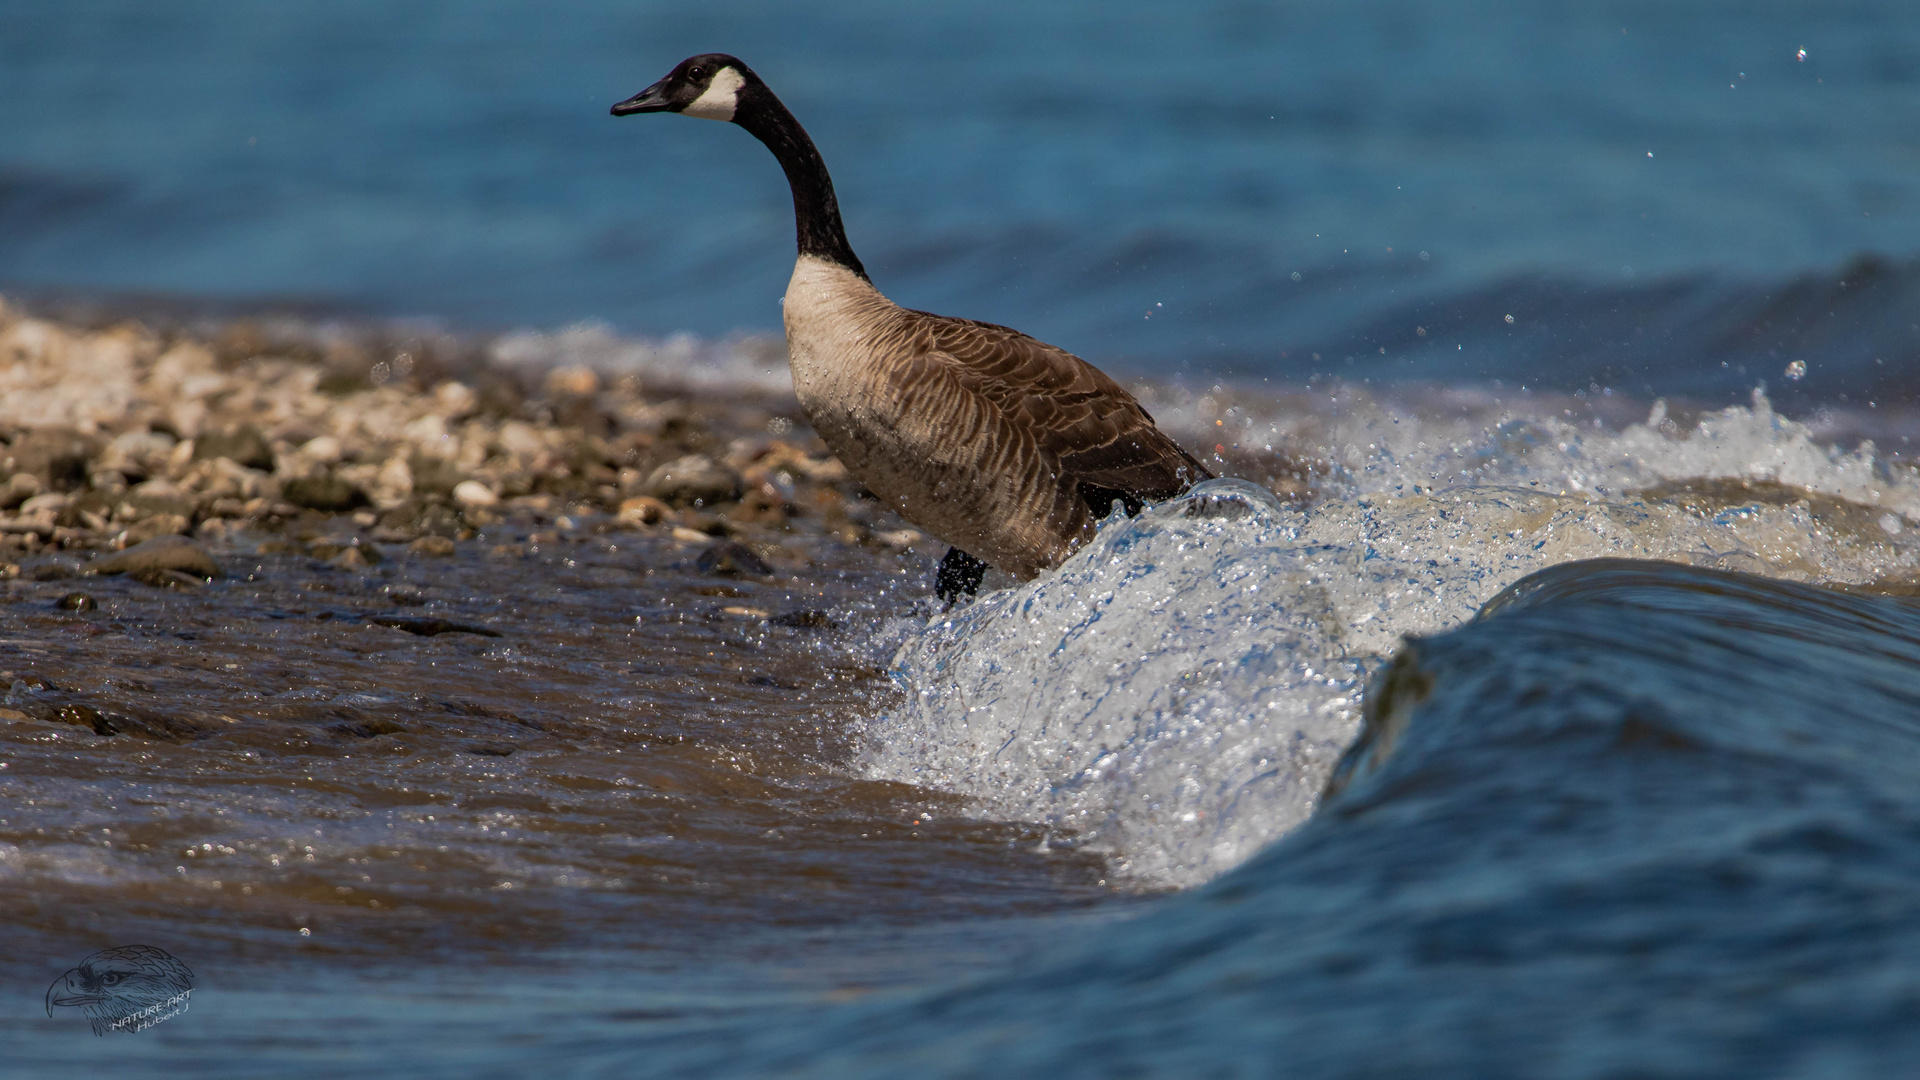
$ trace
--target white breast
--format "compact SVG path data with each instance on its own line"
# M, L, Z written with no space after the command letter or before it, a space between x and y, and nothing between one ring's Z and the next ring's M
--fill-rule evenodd
M879 374L870 354L875 315L892 306L871 284L842 265L814 256L799 257L782 306L796 392L810 414L822 409L839 414L857 408L866 396L863 384Z
M799 257L783 306L794 388L816 431L853 474L897 509L903 509L901 498L913 492L913 478L901 473L903 464L920 461L925 456L902 440L907 435L899 389L889 380L889 366L874 340L899 310L863 278L837 263L811 256Z

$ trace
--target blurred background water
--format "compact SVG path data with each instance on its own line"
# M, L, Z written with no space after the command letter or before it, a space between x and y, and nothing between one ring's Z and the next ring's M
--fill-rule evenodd
M883 289L906 305L1012 324L1110 366L1141 373L1504 381L1733 400L1770 378L1779 404L1909 394L1888 372L1919 353L1920 13L1898 0L1551 4L1516 0L1323 6L1216 1L1187 4L675 4L600 0L293 4L80 2L0 5L0 286L305 304L321 310L437 318L478 330L605 320L624 333L775 331L791 253L790 208L779 169L745 133L665 118L614 121L605 110L693 51L729 50L756 67L810 129L835 173L853 241ZM1804 381L1782 377L1795 359L1812 369Z

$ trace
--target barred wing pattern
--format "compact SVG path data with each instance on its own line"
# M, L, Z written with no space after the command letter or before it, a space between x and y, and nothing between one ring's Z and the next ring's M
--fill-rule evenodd
M900 316L874 343L876 352L896 358L892 383L901 395L896 412L906 428L927 420L925 430L900 433L926 449L937 505L913 508L942 521L926 523L954 544L1023 578L1057 564L1091 533L1096 516L1089 503L1103 493L1150 501L1170 497L1212 474L1157 427L1149 414L1113 379L1076 356L1004 326L896 308Z

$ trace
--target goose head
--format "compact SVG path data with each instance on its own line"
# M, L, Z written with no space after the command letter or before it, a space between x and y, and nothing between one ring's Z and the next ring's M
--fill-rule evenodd
M634 96L611 107L614 116L653 112L677 112L687 116L722 121L734 121L742 90L758 82L757 76L735 57L720 52L694 56L682 61L665 77Z

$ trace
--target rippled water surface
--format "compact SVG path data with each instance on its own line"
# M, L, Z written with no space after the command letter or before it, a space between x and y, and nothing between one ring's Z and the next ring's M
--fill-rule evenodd
M1844 591L1659 560L1570 561L1498 590L1476 617L1365 665L1364 726L1316 816L1258 852L1201 845L1211 870L1183 860L1196 812L1284 834L1332 757L1293 758L1307 786L1274 788L1230 767L1248 739L1305 730L1295 713L1216 689L1129 714L1150 736L1116 730L1093 755L1120 756L1035 804L1016 777L983 821L981 803L932 791L977 780L928 774L924 787L850 779L847 731L916 715L880 675L821 627L775 628L716 610L662 544L563 539L561 551L475 560L425 583L408 565L366 575L230 554L233 578L185 596L87 583L98 611L53 615L44 595L75 583L15 584L6 610L15 657L8 730L8 893L26 904L6 929L13 981L77 956L107 934L161 943L194 961L201 988L191 1010L134 1043L98 1041L31 1016L32 993L0 1031L15 1061L109 1062L132 1075L1263 1075L1281 1058L1301 1075L1882 1075L1912 1063L1920 611L1906 579ZM1219 539L1289 512L1232 483L1118 526L1067 567L1093 571L1127 536ZM763 588L758 602L922 621L897 556L844 566L821 588ZM1209 605L1180 635L1215 639L1214 664L1246 668L1231 656L1245 610ZM1190 893L1124 900L1106 870L1214 877ZM418 636L371 621L399 610L499 633ZM946 732L923 710L919 751L877 740L896 761L953 739L973 723L946 712ZM1175 594L1230 580L1202 556L1199 585L1158 582L1138 559L1114 592L1169 583ZM660 592L641 604L594 599L613 573L638 574ZM1159 680L1123 674L1107 690L1149 701ZM503 567L545 583L476 594ZM1274 637L1299 660L1326 639ZM1213 775L1225 805L1177 776ZM1022 754L1020 768L1061 768L1060 755ZM1154 812L1118 809L1157 783ZM71 723L76 714L129 732L108 737ZM651 662L611 661L610 637ZM643 708L609 683L652 687ZM85 655L119 660L109 679Z
M226 576L199 591L164 591L124 579L66 576L79 560L49 555L4 588L6 709L0 863L11 910L1 952L24 972L91 952L102 935L153 942L191 960L211 987L236 968L378 963L402 952L411 962L519 964L542 950L591 948L669 957L772 927L832 928L854 918L890 924L1073 908L1103 894L1096 862L1044 853L1045 830L963 817L954 798L847 775L845 722L885 681L849 641L849 629L923 605L924 560L792 544L777 578L714 577L694 566L698 544L583 531L506 534L454 561L395 555L362 572L294 555L222 551ZM55 600L83 589L98 610L64 611Z
M1909 599L1867 596L1670 563L1601 559L1559 565L1499 594L1468 626L1411 642L1369 691L1366 734L1344 764L1336 792L1313 820L1236 871L1121 926L1088 931L1022 966L933 993L797 1016L747 1032L725 1047L668 1042L683 1076L787 1071L806 1076L970 1075L1499 1076L1876 1076L1908 1073L1920 1052L1915 973L1920 807L1911 782L1920 754L1920 609Z

